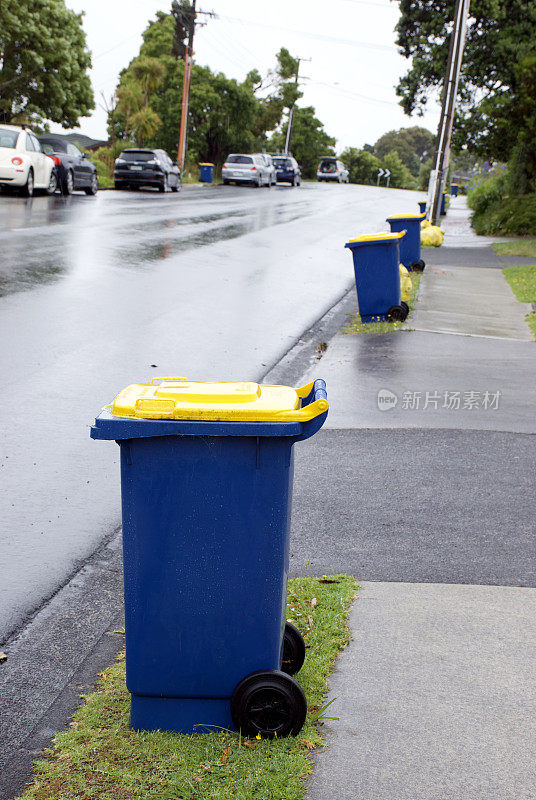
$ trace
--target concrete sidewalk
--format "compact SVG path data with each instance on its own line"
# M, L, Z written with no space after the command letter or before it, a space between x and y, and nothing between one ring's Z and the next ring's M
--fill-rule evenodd
M431 253L423 275L419 301L405 331L389 334L337 335L322 359L307 375L326 378L331 408L326 428L298 451L291 570L300 574L306 558L310 572L349 571L364 582L350 616L353 641L339 659L329 686L330 712L341 719L325 724L328 748L315 755L315 769L308 785L308 800L533 800L536 796L536 676L535 672L536 598L534 463L536 380L536 346L524 317L528 309L517 302L499 270L502 264L485 240L475 241L464 200L460 197L447 216L445 247Z
M474 336L486 336L529 341L533 341L532 333L524 317L531 311L531 303L519 303L514 296L501 271L491 268L461 266L430 266L426 267L426 279L422 283L420 300L414 313L406 326L415 330L462 334Z
M536 589L399 583L365 583L353 608L350 622L355 640L340 657L331 681L330 697L336 698L329 711L340 720L325 724L330 748L317 754L308 793L309 800L479 800L534 800L536 792L536 684L534 676L536 625Z
M446 217L441 219L441 226L445 232L445 239L442 248L423 248L422 256L427 264L425 274L427 279L422 282L417 307L406 327L414 330L463 334L475 336L486 336L533 341L533 336L524 318L531 309L530 303L522 304L516 300L510 287L506 282L500 270L514 261L521 264L522 260L499 257L490 246L497 238L476 236L470 225L470 214L465 197L451 198L451 207Z

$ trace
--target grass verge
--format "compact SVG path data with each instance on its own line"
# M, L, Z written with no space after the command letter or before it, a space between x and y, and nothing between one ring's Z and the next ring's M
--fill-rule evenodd
M536 258L536 239L520 239L515 241L497 243L493 243L492 246L497 254L507 256L533 257Z
M309 710L305 725L298 737L276 740L245 740L236 733L225 731L190 736L163 732L139 733L129 729L129 696L125 686L124 654L102 674L94 692L85 696L68 729L55 737L54 746L34 766L35 780L23 795L24 800L113 800L136 798L147 800L267 800L297 800L303 796L305 779L312 769L309 751L324 744L319 725L327 678L338 652L348 644L347 612L358 586L352 576L339 575L328 578L296 578L288 582L287 618L301 630L308 648L305 663L297 677L306 694ZM336 700L325 714L337 714Z
M368 323L362 323L358 312L350 318L346 326L342 329L342 333L355 335L357 334L380 333L392 332L397 331L403 328L407 321L401 322L388 322L384 321ZM408 302L410 309L410 313L407 319L411 319L411 315L417 296L422 275L421 273L411 272L411 277L413 286L411 296Z
M523 302L532 303L536 302L536 266L514 266L503 269L503 273L515 296L518 301ZM536 313L532 312L525 316L536 342Z

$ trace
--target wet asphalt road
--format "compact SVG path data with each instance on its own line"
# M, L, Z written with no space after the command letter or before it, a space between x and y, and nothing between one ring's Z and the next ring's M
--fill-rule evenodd
M89 441L89 426L101 407L128 383L174 373L200 379L260 379L353 283L351 259L343 244L353 234L385 230L385 215L414 210L418 193L353 186L305 184L300 188L188 187L179 195L170 194L102 192L94 198L83 196L25 199L0 195L0 308L1 368L0 409L4 421L0 449L2 603L0 609L0 641L22 625L120 523L118 450L115 444Z

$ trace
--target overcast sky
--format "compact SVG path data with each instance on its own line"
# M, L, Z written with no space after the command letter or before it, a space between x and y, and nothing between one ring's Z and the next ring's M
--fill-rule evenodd
M418 124L436 132L440 109L434 101L424 118L406 118L397 102L395 86L410 64L396 52L394 28L398 17L398 3L387 0L271 0L268 4L247 0L198 0L198 9L216 12L218 19L207 18L206 26L196 28L195 61L242 81L250 69L257 68L262 74L275 65L275 55L282 46L287 47L292 55L313 59L301 65L300 75L303 79L301 105L313 105L327 132L336 138L338 152L348 146L362 147L366 143L373 143L386 131ZM97 106L91 117L81 119L79 130L95 138L107 138L105 112L100 106L100 91L111 96L117 83L118 73L139 51L142 32L158 10L169 11L171 0L66 0L67 5L77 11L85 11L84 24L89 48L93 56L92 80Z

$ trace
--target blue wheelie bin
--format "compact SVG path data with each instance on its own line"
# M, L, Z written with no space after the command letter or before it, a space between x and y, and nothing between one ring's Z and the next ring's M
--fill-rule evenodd
M131 726L137 730L165 730L187 733L240 728L244 735L267 737L297 734L306 718L306 704L303 690L292 676L301 666L306 651L298 630L285 623L294 443L316 434L328 415L326 384L320 379L299 389L251 383L202 383L180 378L156 378L149 382L129 386L96 418L90 437L116 441L120 447L124 572L127 687L131 694Z
M426 213L427 201L419 201L418 200L419 210L421 214L425 214Z
M446 209L446 192L444 192L441 197L440 216L445 216L447 212Z
M450 192L451 196L457 197L458 195L459 189L459 185L455 183L452 183L450 188Z
M425 267L425 263L421 258L421 222L425 217L425 213L417 214L400 214L391 216L386 219L389 224L392 232L406 231L406 235L400 242L400 259L402 264L410 271L417 271L422 272Z
M360 318L363 323L382 321L403 321L409 313L409 306L401 298L399 263L399 242L404 236L405 232L364 235L350 240L345 246L352 251Z
M205 183L212 183L213 179L214 164L207 162L200 162L199 164L201 168L200 171L200 182Z

